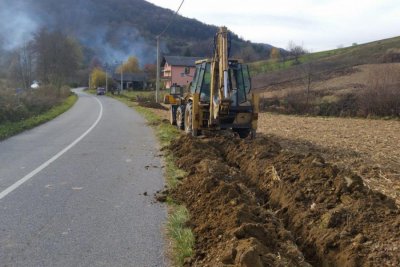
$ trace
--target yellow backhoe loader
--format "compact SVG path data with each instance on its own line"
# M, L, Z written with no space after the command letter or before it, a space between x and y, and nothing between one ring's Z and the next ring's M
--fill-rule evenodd
M170 104L170 115L172 124L176 124L178 128L184 129L186 133L196 136L200 134L202 130L231 130L238 133L243 138L249 136L254 139L256 133L259 108L259 98L257 94L251 92L251 82L248 67L239 60L229 58L230 42L229 34L226 27L221 27L216 35L214 39L214 53L213 58L196 61L196 71L188 92L180 95L175 94L167 95L165 99L166 104Z

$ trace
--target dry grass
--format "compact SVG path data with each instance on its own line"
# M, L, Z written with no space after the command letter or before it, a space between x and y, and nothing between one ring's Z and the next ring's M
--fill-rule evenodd
M387 64L368 64L366 65L356 66L352 68L352 70L345 74L341 73L339 75L330 77L326 80L316 81L311 84L314 91L327 91L333 94L343 94L351 92L355 92L367 86L370 79L371 73L383 73L387 68ZM262 91L262 96L269 98L274 97L283 97L290 91L305 91L306 86L302 80L295 83L287 83L272 85L265 88L265 91ZM391 68L395 69L400 74L400 63L391 63Z
M351 116L367 117L371 116L390 117L396 117L400 116L400 63L388 63L384 64L372 64L356 66L343 72L332 73L329 77L315 77L313 73L303 73L303 79L268 86L265 90L260 91L262 107L264 111L278 112L282 114L306 114L326 116L338 116L342 117ZM310 68L310 71L318 71Z

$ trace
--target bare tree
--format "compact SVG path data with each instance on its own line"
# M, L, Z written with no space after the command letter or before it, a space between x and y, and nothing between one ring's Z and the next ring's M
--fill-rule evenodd
M78 43L73 39L60 32L50 32L45 29L41 29L35 36L34 40L34 44L37 60L37 72L40 78L45 83L53 84L58 90L63 85L76 73L80 66L82 59L82 52Z
M305 84L306 101L305 105L306 107L308 113L310 109L310 95L315 77L314 76L313 62L311 60L306 63L302 65L303 76L304 86Z
M291 57L295 60L295 64L299 64L299 57L307 53L307 51L303 46L295 44L294 41L290 40L288 44L288 48L287 48Z
M10 80L14 82L17 85L22 87L25 89L29 89L33 79L33 73L34 53L31 41L30 43L25 43L19 48L15 49L12 55L11 63L9 69L9 76Z

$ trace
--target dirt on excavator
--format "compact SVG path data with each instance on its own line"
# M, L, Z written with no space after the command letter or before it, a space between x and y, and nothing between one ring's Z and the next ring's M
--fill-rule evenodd
M282 150L280 144L264 137L253 140L240 139L233 135L227 134L197 138L182 136L172 143L169 148L175 156L177 165L187 171L188 175L171 193L175 200L185 205L192 216L188 224L192 229L196 239L194 256L186 261L185 266L245 266L250 267L273 266L400 266L400 210L392 199L365 186L361 178L351 171L326 163L323 157L316 154L303 155Z

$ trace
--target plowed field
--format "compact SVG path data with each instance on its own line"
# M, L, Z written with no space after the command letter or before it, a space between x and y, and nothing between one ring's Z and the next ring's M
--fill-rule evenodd
M191 215L190 225L196 237L195 256L185 263L189 266L400 266L400 211L398 205L400 198L400 143L400 121L303 117L268 114L260 114L258 136L256 140L241 140L230 134L194 138L183 135L169 147L177 159L177 165L190 173L172 193L175 200L187 206ZM167 112L160 112L163 116L167 117Z

